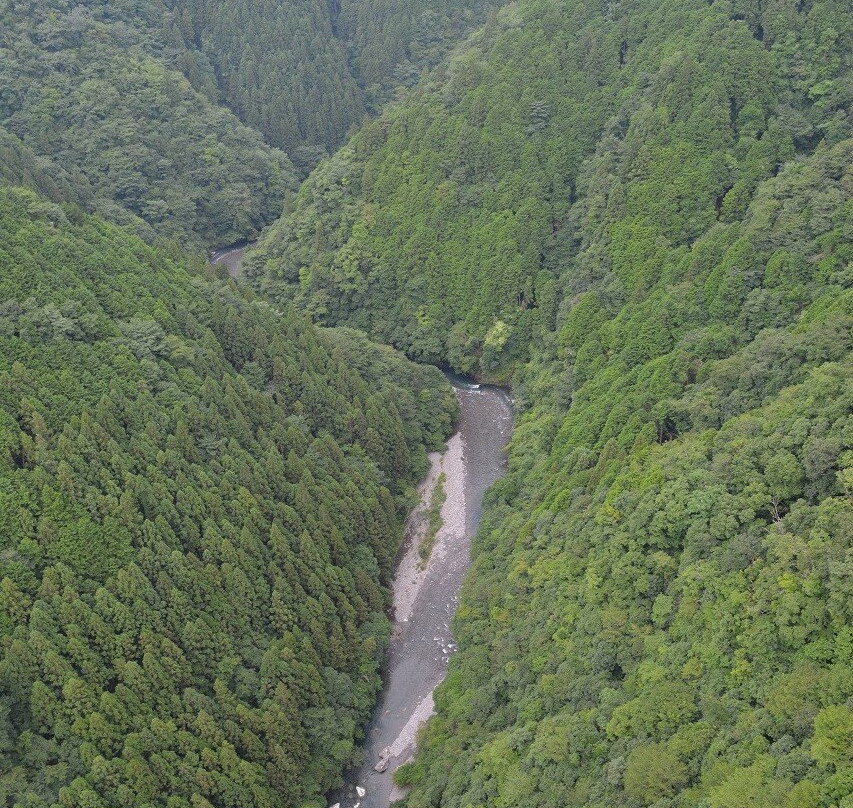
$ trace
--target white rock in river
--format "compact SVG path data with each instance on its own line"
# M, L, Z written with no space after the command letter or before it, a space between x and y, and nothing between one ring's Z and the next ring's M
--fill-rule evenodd
M340 808L340 803L336 803L332 805L331 804L330 808Z
M356 786L356 791L359 797L362 798L366 796L366 789L365 789L361 786Z

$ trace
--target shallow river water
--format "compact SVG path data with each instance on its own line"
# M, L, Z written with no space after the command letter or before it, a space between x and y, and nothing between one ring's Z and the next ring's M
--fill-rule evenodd
M504 473L504 449L512 429L512 405L508 394L499 388L469 385L460 379L451 378L461 409L458 432L450 439L446 453L431 455L432 469L421 487L422 500L428 504L435 479L443 473L447 498L442 509L442 523L426 568L420 563L417 548L424 521L416 511L410 519L407 541L401 551L394 583L395 622L382 692L364 744L365 764L347 774L345 787L329 799L343 808L385 808L400 795L392 784L393 771L411 758L416 730L432 713L432 691L445 677L449 660L456 648L450 627L463 577L470 564L470 541L479 523L484 491ZM380 774L372 769L384 753L390 758L388 768Z
M236 279L239 274L243 256L249 244L247 242L236 245L216 250L211 253L210 260L211 264L224 264L227 268L230 276Z

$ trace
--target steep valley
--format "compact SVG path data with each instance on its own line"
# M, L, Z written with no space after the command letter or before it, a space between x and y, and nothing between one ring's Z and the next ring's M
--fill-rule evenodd
M849 808L853 803L853 126L853 16L846 0L613 0L257 2L210 0L11 0L0 8L0 801L11 808L368 808L490 808Z

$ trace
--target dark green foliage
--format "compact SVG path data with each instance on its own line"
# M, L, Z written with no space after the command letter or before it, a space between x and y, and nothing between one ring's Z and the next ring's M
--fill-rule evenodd
M517 423L508 476L493 489L455 626L461 651L437 697L439 716L431 723L414 776L410 807L484 803L499 806L642 806L791 808L847 805L853 790L849 740L853 675L853 618L849 586L853 512L853 370L850 363L853 296L851 292L848 183L853 145L848 141L787 165L758 188L741 222L715 228L674 261L673 270L610 312L601 302L621 287L608 273L594 279L579 270L609 252L605 230L621 224L585 204L588 240L566 268L568 305L559 345L543 350L517 378L516 395L528 410ZM756 280L716 316L708 306L715 278L743 237L753 245L751 259L758 268L773 267L780 250L803 269L785 283ZM604 189L592 180L589 198Z
M297 162L305 160L309 169L312 162L303 147L313 145L330 150L338 145L349 128L364 117L363 98L349 67L345 44L336 36L331 4L321 0L299 0L295 2L210 0L174 0L174 6L184 39L189 47L198 48L215 67L224 100L244 121L262 132L267 141L294 152Z
M80 200L79 189L70 175L61 169L47 158L38 156L18 138L0 127L0 182L14 186L21 186L37 189L46 197L56 202L68 202Z
M845 15L837 3L763 8L763 43L729 5L632 3L626 31L648 20L646 51L632 33L627 58L644 59L647 89L623 97L620 111L576 175L576 197L544 258L559 272L561 307L554 333L546 333L513 381L520 408L508 475L493 488L455 625L461 651L436 698L438 710L406 781L415 783L408 808L432 806L688 808L824 808L849 805L853 792L850 738L853 691L853 612L849 584L853 513L853 401L850 197L853 142L838 113L844 81ZM807 68L791 66L819 40L829 48ZM600 36L613 36L618 17L600 20ZM368 210L378 223L384 215L381 201ZM661 64L649 71L653 44Z
M390 0L344 0L338 4L318 0L299 0L295 2L212 0L170 0L175 13L175 24L189 50L200 51L215 70L224 100L246 122L262 132L268 142L286 149L305 174L321 157L341 143L350 128L361 123L367 111L375 111L397 86L414 84L424 69L435 64L450 45L472 27L495 2L491 0Z
M851 252L850 15L843 2L541 2L530 0L506 9L410 99L367 127L303 186L294 209L270 229L246 267L260 289L304 306L323 322L354 324L416 356L488 376L511 371L520 410L507 475L491 492L455 625L460 647L415 764L404 771L409 808L616 808L827 808L851 804L853 783L850 749L853 649L850 552L853 535L853 408Z
M853 525L850 14L842 0L520 0L493 17L450 59L315 171L245 265L249 278L285 315L229 286L214 286L110 225L16 190L0 196L0 574L2 802L27 806L311 806L341 776L378 686L377 665L388 629L383 613L405 491L452 422L453 402L434 369L416 368L350 329L315 329L293 314L292 303L322 324L356 326L420 359L488 377L512 377L519 412L506 477L491 490L455 626L459 647L416 760L399 774L412 808L849 808L853 794L853 623L850 557ZM270 138L299 145L298 164L306 170L395 82L409 84L473 18L457 5L176 2L169 13L154 0L82 7L8 6L0 70L3 176L59 198L212 240L249 233L267 218L287 161L249 136L204 99L223 97Z
M437 369L417 367L348 333L317 331L289 310L282 315L227 286L211 284L112 224L45 201L27 190L0 190L0 601L0 736L3 746L0 803L20 806L180 808L314 805L349 763L380 683L378 668L388 633L386 587L401 530L400 510L408 490L453 423L455 399ZM357 353L359 370L347 366Z
M117 222L132 225L147 240L170 238L208 245L228 244L253 236L281 212L286 193L294 184L293 168L285 154L266 146L260 136L192 87L178 69L194 74L187 66L194 55L181 46L174 50L161 32L167 10L160 0L147 0L131 4L96 1L85 3L36 1L5 4L0 14L0 183L25 184L54 199L72 200Z

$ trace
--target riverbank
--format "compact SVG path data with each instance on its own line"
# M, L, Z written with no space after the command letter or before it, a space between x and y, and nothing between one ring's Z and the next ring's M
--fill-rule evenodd
M504 472L503 450L511 435L512 407L507 393L497 388L475 386L454 378L450 379L460 403L459 431L449 439L445 452L432 454L429 473L419 488L420 502L408 520L406 539L399 557L393 587L394 624L386 669L385 684L363 746L365 757L364 766L347 773L345 787L329 801L343 808L385 808L403 795L393 786L392 773L411 758L418 730L433 712L433 689L443 680L456 645L450 627L457 605L460 586L470 563L470 541L479 522L483 492ZM446 498L441 508L441 524L436 533L431 554L424 564L418 549L428 523L426 516L437 481L442 474ZM389 764L383 772L376 772L373 767L383 758Z
M446 555L449 544L461 536L465 528L465 501L462 435L458 432L449 439L445 453L431 453L430 458L431 465L427 476L419 487L419 503L410 516L407 524L406 541L399 559L393 586L393 602L395 626L405 623L410 619L415 602L433 566L442 562ZM436 533L430 556L425 560L421 558L420 547L429 529L428 513L438 481L443 473L445 498L440 513L441 523Z

